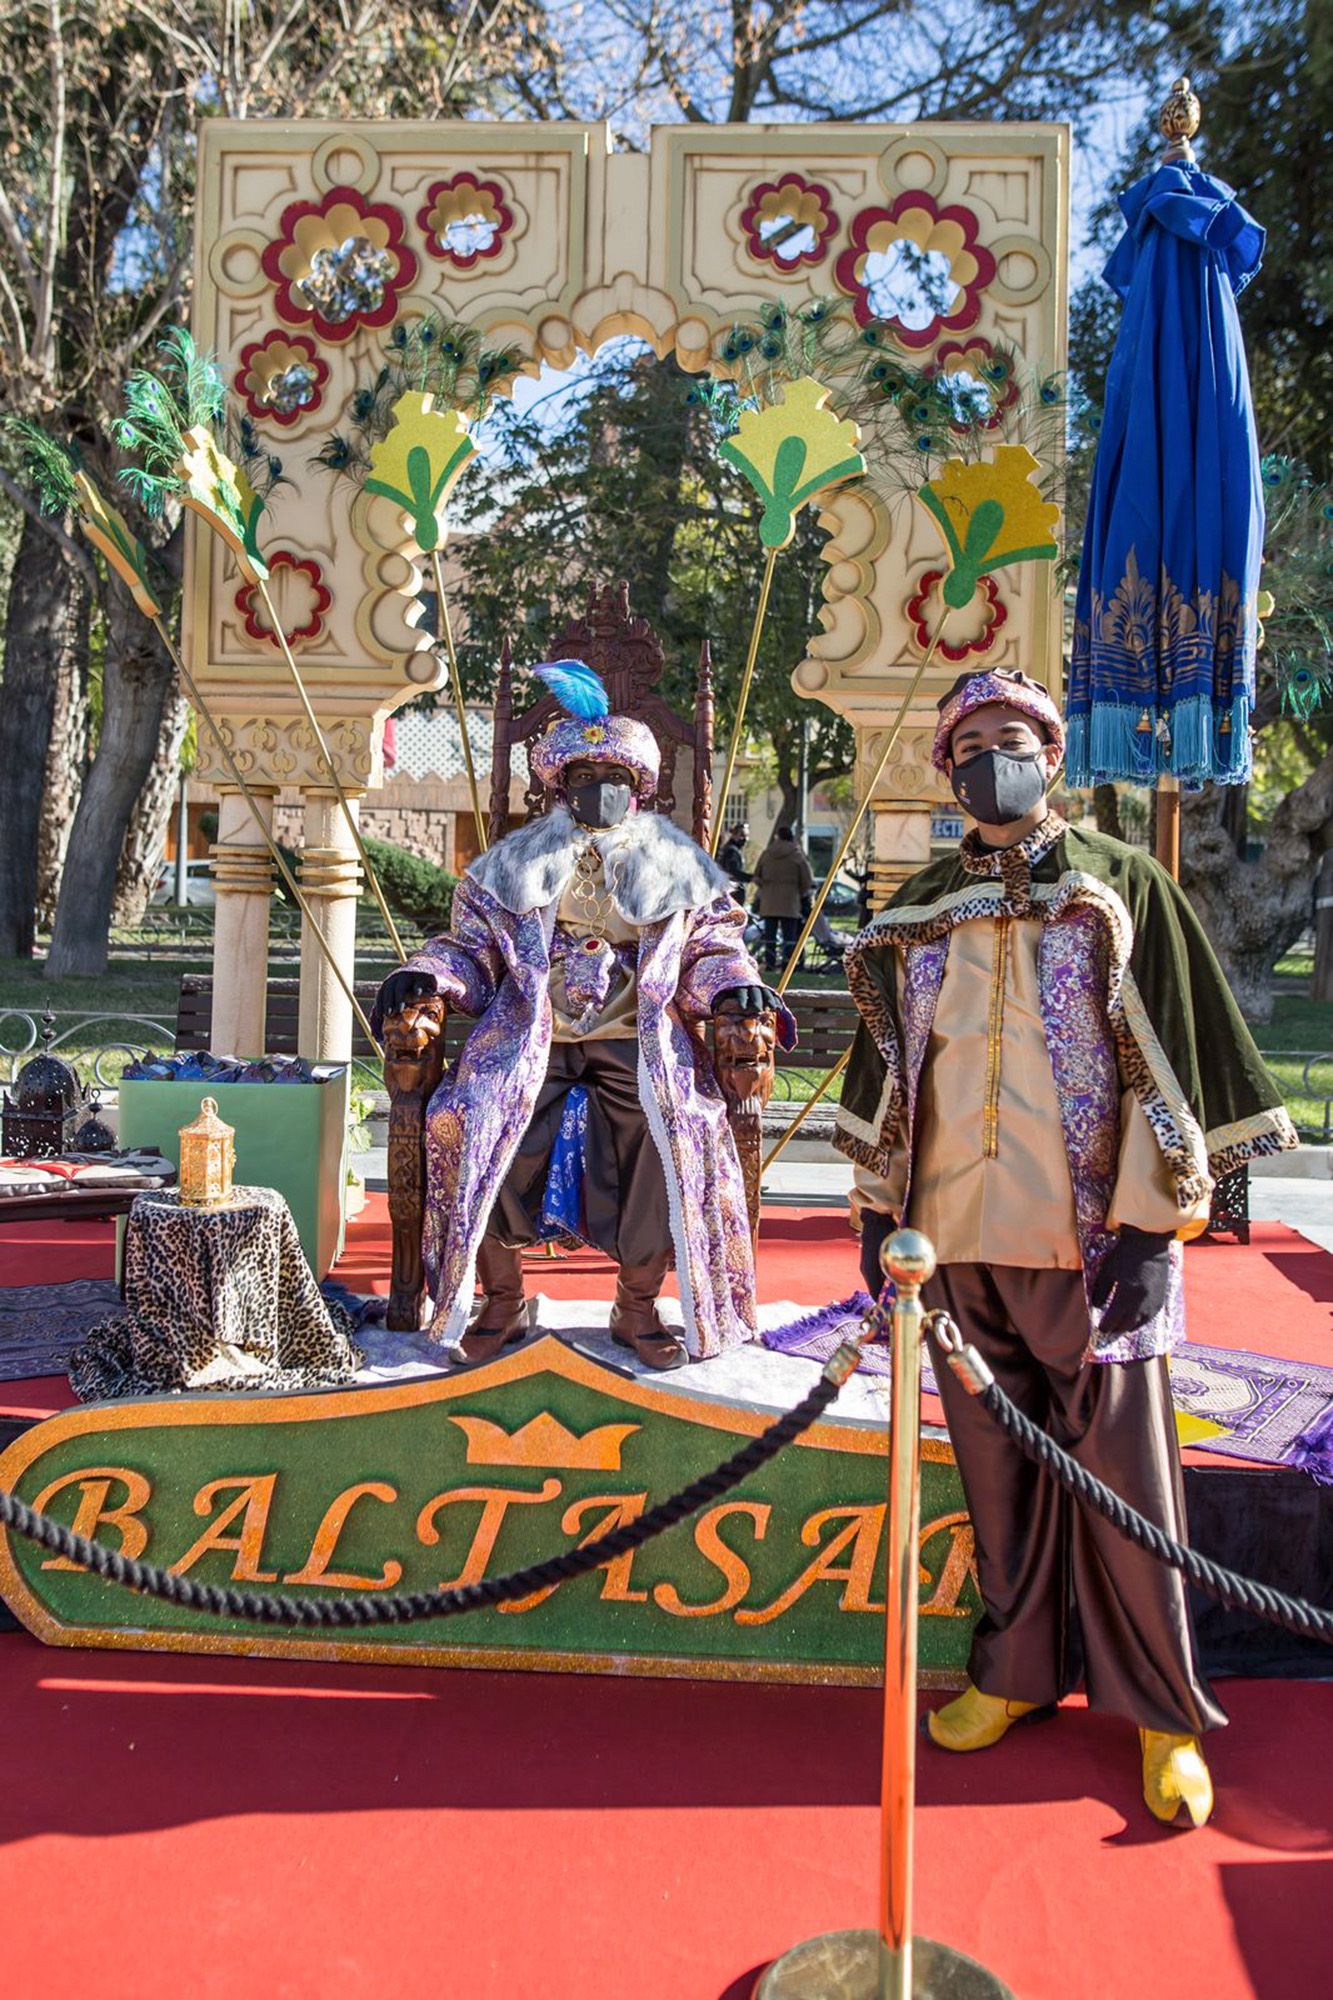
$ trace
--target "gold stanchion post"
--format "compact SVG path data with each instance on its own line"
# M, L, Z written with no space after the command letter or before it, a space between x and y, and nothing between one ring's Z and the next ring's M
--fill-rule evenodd
M926 2000L1014 2000L1011 1992L982 1965L947 1946L912 1935L913 1824L917 1727L916 1674L919 1567L921 1345L924 1317L919 1292L935 1270L935 1254L929 1239L914 1230L898 1230L881 1252L883 1268L895 1286L887 1525L886 1639L882 1754L880 1919L878 1930L835 1932L807 1941L780 1957L758 1981L753 2000Z

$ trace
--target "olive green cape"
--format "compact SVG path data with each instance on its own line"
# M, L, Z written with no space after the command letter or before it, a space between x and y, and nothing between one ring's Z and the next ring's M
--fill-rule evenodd
M899 987L900 951L943 940L960 922L1005 914L1053 920L1081 905L1099 914L1107 936L1105 1005L1124 1084L1134 1087L1173 1176L1182 1208L1194 1207L1212 1182L1251 1159L1293 1147L1297 1139L1277 1086L1266 1069L1190 902L1162 868L1144 853L1096 831L1070 827L1053 815L1018 848L988 851L970 834L958 850L912 877L848 950L848 983L862 1015L844 1083L835 1142L849 1157L884 1174L906 1110L906 1077Z

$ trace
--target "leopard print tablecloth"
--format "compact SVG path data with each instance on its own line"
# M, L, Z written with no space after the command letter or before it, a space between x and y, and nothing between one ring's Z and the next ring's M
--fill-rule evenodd
M227 1208L186 1208L172 1192L144 1194L135 1201L127 1222L124 1264L125 1311L95 1326L70 1358L70 1381L81 1402L176 1391L310 1388L351 1382L364 1359L350 1337L352 1321L343 1309L322 1299L284 1198L271 1188L236 1188Z

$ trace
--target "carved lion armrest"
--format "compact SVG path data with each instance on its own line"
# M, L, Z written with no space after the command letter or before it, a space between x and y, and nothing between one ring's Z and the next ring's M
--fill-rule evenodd
M757 1232L759 1219L763 1113L775 1088L777 1021L776 1013L745 1014L725 1000L713 1017L713 1059L718 1082L727 1103L728 1117L740 1160L752 1233Z
M425 1149L425 1110L443 1074L446 1006L442 996L432 995L413 1002L383 1022L384 1076L390 1102L388 1132L388 1196L392 1242L391 1288L385 1324L392 1330L412 1330L421 1325L425 1284L422 1247L426 1192Z

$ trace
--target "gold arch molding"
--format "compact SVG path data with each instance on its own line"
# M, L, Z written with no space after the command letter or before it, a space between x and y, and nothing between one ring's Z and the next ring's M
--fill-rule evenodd
M331 232L358 211L394 266L391 318L431 306L519 349L529 373L628 333L697 372L713 366L734 318L779 298L789 306L836 292L835 267L853 268L857 229L905 195L966 217L973 241L989 251L996 275L977 295L966 334L1006 341L1031 369L1060 370L1065 361L1069 138L1066 126L1038 124L657 127L644 153L613 153L604 125L208 121L202 126L194 331L234 375L245 352L300 335L325 365L316 402L284 417L251 410L291 481L274 492L269 542L312 560L331 601L301 651L302 669L322 710L336 715L345 782L360 788L374 779L383 718L437 679L412 617L418 578L392 522L308 463L374 362L389 322L324 325L307 314L271 259L290 277L332 211ZM908 608L938 549L921 511L844 488L827 505L823 609L792 684L847 716L858 731L858 769L920 658ZM289 719L288 685L274 649L248 631L220 544L191 537L186 642L190 666L245 745L257 779L318 788L319 766ZM1047 566L1032 566L1004 584L1005 614L988 661L1059 680L1059 602ZM748 215L773 215L784 180L811 224L805 257L780 263ZM491 226L483 248L455 248L421 226L430 213L463 216L473 207ZM932 794L918 757L905 757L891 775L898 800L907 781ZM958 669L947 664L920 691L921 718ZM960 338L942 327L934 345Z

